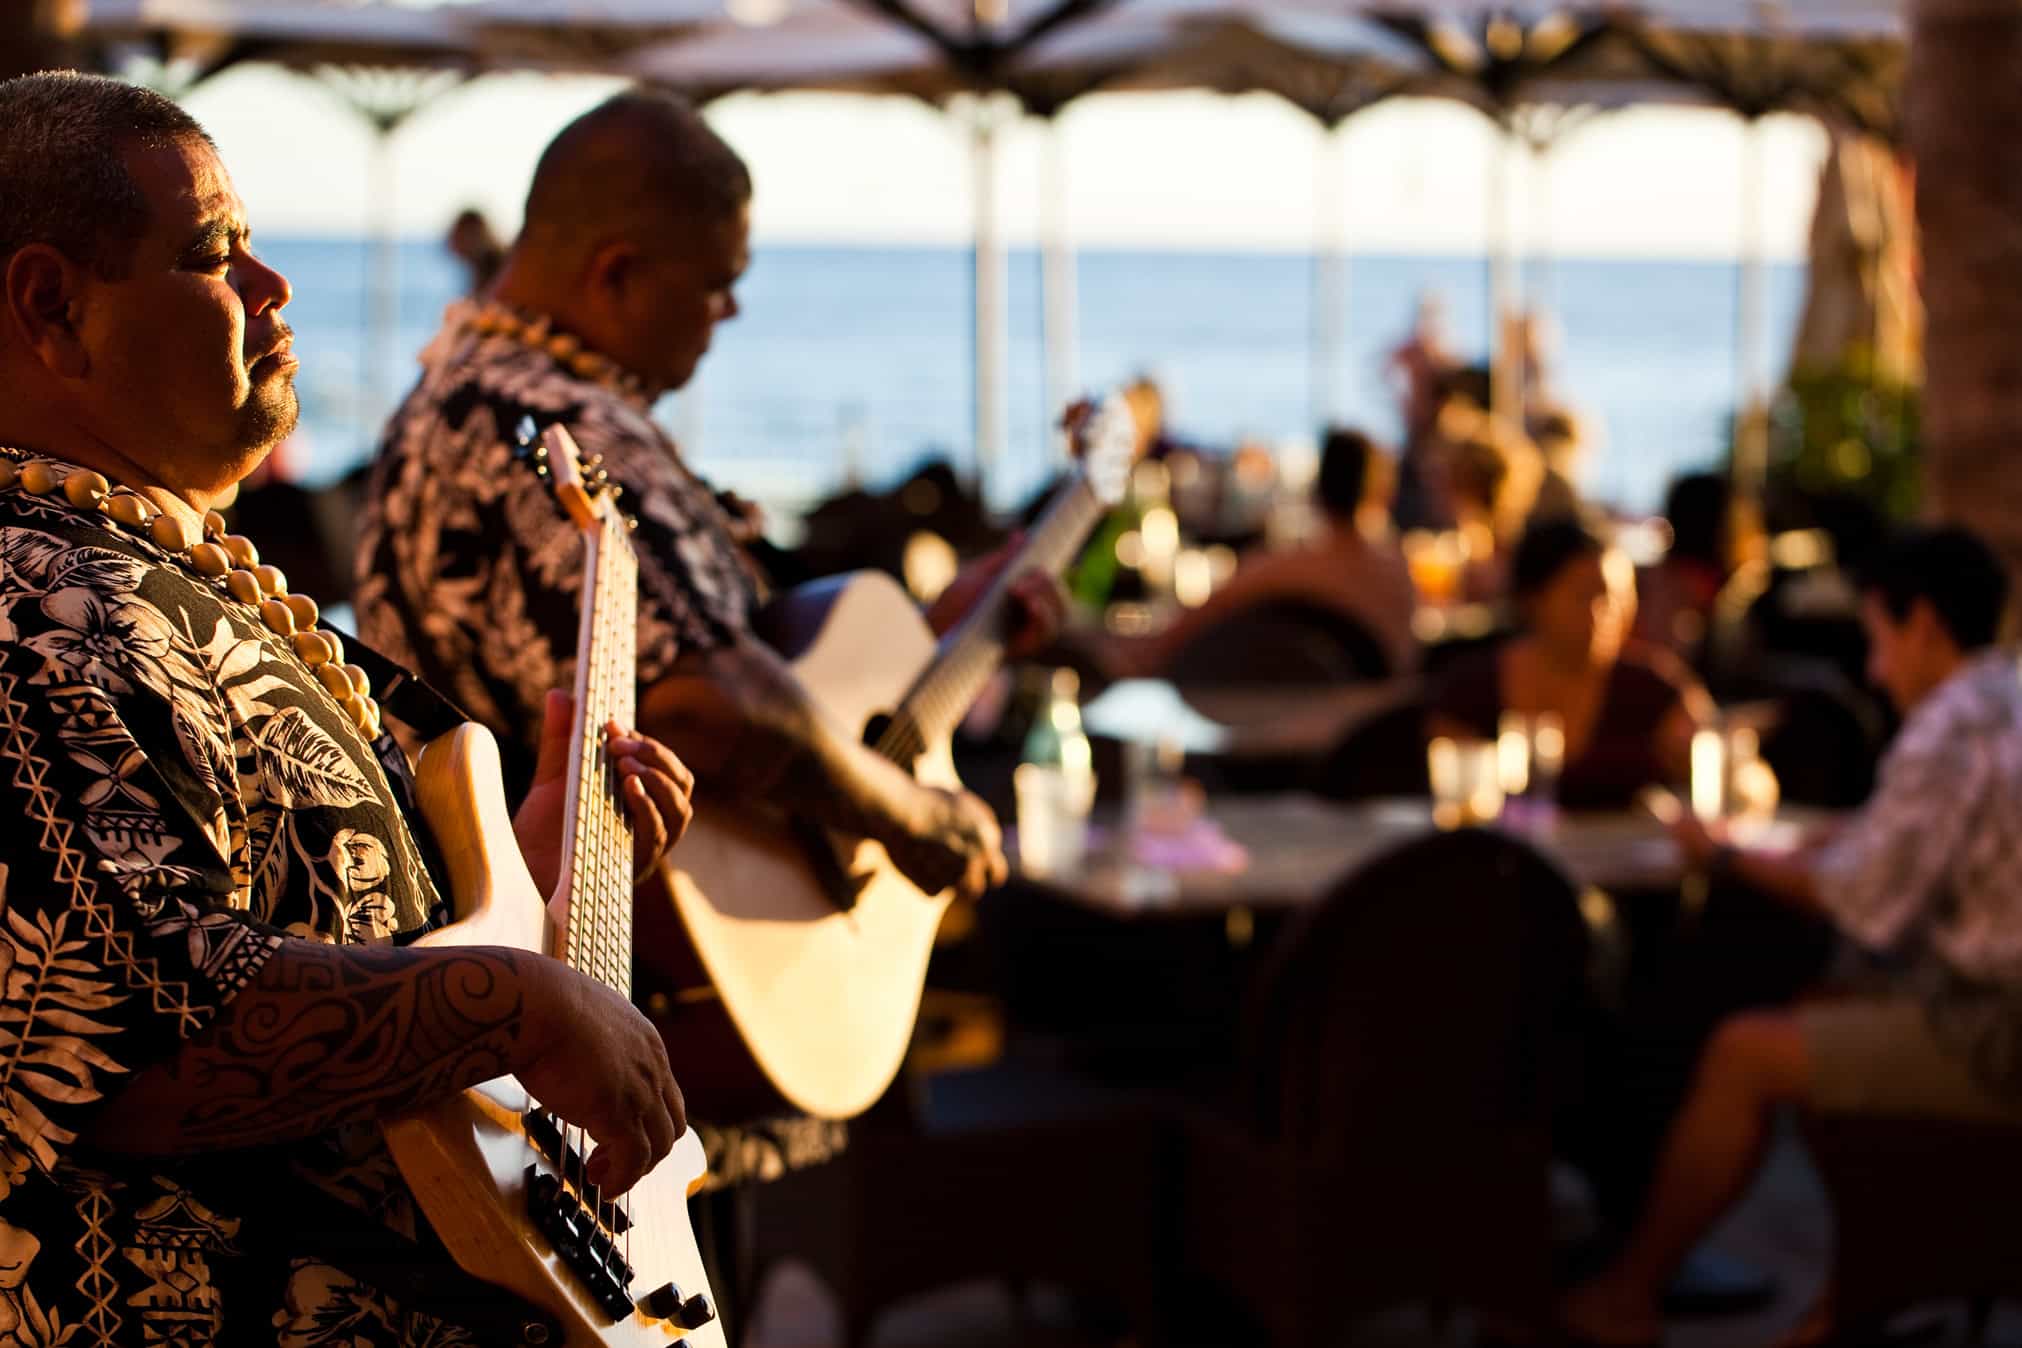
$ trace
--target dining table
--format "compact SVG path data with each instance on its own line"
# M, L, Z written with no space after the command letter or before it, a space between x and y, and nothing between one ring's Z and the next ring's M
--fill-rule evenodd
M1153 834L1128 830L1120 806L1098 806L1090 820L1089 844L1078 864L1057 869L1026 866L1013 860L1020 881L1083 909L1115 919L1194 918L1237 908L1257 910L1293 909L1320 900L1342 876L1379 855L1438 830L1431 801L1415 797L1338 803L1304 793L1209 795L1194 819ZM1692 871L1666 826L1646 810L1640 808L1612 811L1536 812L1487 824L1520 836L1557 863L1578 886L1613 893L1677 890L1689 882ZM1729 821L1735 840L1769 848L1792 847L1836 816L1826 811L1786 808L1769 817Z

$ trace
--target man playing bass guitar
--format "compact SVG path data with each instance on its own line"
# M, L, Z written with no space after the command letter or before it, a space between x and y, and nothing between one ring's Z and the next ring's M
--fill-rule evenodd
M508 1073L599 1144L587 1178L623 1193L675 1146L685 1118L660 1035L624 998L552 957L496 945L420 949L408 943L442 924L444 903L414 831L408 767L379 720L390 679L372 675L216 510L297 421L287 281L252 253L243 206L206 133L167 98L109 79L50 73L0 83L0 757L0 1322L20 1343L457 1344L493 1337L511 1298L457 1274L381 1144L380 1124ZM687 824L689 775L663 747L612 729L643 866ZM549 752L513 822L524 855L547 892L560 867L559 753ZM567 746L565 697L535 719Z

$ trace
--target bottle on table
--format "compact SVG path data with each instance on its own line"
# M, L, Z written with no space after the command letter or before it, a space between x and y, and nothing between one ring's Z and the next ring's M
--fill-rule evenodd
M1083 728L1078 700L1078 677L1070 668L1053 671L1027 737L1015 775L1019 856L1022 868L1037 874L1057 873L1078 867L1086 847L1087 818L1093 803L1095 785L1091 745Z

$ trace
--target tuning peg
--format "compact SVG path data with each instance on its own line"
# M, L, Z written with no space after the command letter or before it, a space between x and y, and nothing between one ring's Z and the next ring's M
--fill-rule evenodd
M676 1315L670 1318L681 1328L691 1330L701 1328L716 1319L716 1311L709 1297L703 1293L695 1293L682 1302Z

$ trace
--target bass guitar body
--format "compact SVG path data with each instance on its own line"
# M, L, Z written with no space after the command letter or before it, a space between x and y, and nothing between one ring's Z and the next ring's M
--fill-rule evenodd
M613 1244L630 1277L609 1258L590 1260L593 1226L576 1219L584 1244L555 1238L587 1139L545 1126L545 1115L512 1077L496 1079L385 1126L389 1150L448 1251L467 1272L515 1292L560 1323L560 1344L722 1347L726 1338L707 1303L704 1265L689 1221L687 1200L704 1179L704 1153L693 1129L623 1200L625 1227ZM417 768L418 800L449 871L458 922L422 937L425 945L495 945L546 953L551 932L547 909L518 851L505 798L495 742L483 728L467 725L427 746Z

